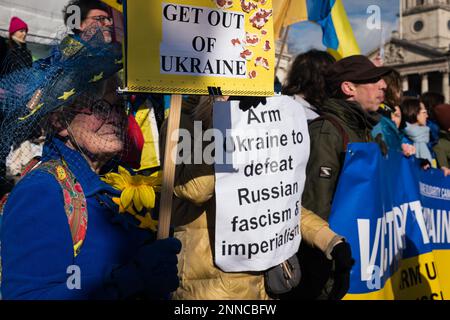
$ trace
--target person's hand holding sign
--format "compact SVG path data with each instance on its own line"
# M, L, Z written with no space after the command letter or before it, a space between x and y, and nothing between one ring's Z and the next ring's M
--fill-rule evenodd
M334 300L338 300L342 299L349 290L350 282L350 272L355 262L352 257L351 250L349 243L344 241L335 245L331 253L333 260L333 271L332 275L334 282L331 291L329 295L329 299Z
M234 101L239 101L239 108L244 111L246 111L252 107L256 108L259 104L261 104L266 105L267 101L266 97L252 96L233 96L228 99L231 101L236 100Z

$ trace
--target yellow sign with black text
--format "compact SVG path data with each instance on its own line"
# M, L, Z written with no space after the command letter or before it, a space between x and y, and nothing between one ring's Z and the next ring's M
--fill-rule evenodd
M273 21L272 0L254 0L250 1L226 0L134 0L125 2L124 11L126 18L126 45L125 49L126 63L126 90L130 92L142 92L184 94L199 94L269 96L274 95L275 53L275 46L273 34Z
M442 285L442 281L445 273L448 277L449 271L441 269L433 251L425 254L421 254L415 257L402 260L399 268L388 280L380 290L362 294L347 294L343 300L445 300L448 295ZM376 287L376 282L371 284Z

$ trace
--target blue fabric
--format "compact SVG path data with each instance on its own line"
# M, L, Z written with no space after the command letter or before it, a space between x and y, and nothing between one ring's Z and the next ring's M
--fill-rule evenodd
M389 150L402 151L401 147L402 141L402 136L400 132L393 121L388 118L383 116L378 124L373 128L372 133L373 139L379 134L381 134L384 141L388 147Z
M403 134L402 140L402 144L407 144L412 145L414 144L412 140L405 135Z
M432 148L432 147L438 143L439 137L439 133L440 129L438 124L435 121L431 120L427 120L427 125L430 129L430 141L428 145L431 150Z
M4 212L1 232L3 276L1 289L4 299L117 299L125 292L129 294L139 292L141 285L136 270L130 267L125 268L118 278L111 280L112 271L118 266L126 264L135 254L141 245L153 237L150 232L135 228L125 228L120 224L114 222L117 215L107 206L101 203L107 201L106 193L118 195L118 192L100 180L80 154L66 147L61 141L55 139L45 145L43 156L44 161L62 156L75 176L79 181L85 193L88 209L88 225L86 238L78 256L74 258L70 231L64 208L63 199L60 186L53 176L40 170L33 171L22 179L9 196ZM68 289L67 282L74 273L67 268L74 265L80 268L81 289ZM114 285L114 281L121 284L121 293Z
M437 169L421 170L418 159L403 157L400 153L390 151L388 157L382 157L378 145L371 143L352 143L348 145L344 164L336 191L329 223L332 230L345 237L347 242L351 245L352 255L356 262L352 269L349 294L362 294L357 299L373 299L373 296L363 296L381 289L394 291L395 300L414 299L412 295L408 296L408 292L418 290L417 299L424 294L430 295L431 277L425 279L425 286L415 285L403 287L398 285L384 287L387 281L395 274L399 275L408 274L413 266L425 270L427 264L426 260L418 260L417 256L429 253L433 249L450 250L450 243L443 238L439 242L428 236L435 234L439 224L441 212L446 212L450 205L450 199L444 191L450 189L450 180L444 177L442 171ZM379 280L379 286L373 285ZM383 299L383 295L378 295L379 299Z
M331 13L333 7L335 3L335 0L320 1L314 0L307 0L308 19L317 23L321 26L323 33L323 42L326 47L331 49L337 50L339 46L339 40L335 29L334 24Z

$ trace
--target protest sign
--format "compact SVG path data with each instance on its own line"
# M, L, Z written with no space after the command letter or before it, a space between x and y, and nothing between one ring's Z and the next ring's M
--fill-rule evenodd
M290 258L298 249L301 237L299 224L300 220L301 196L304 187L306 166L309 155L309 136L305 114L302 106L289 97L278 96L267 99L267 103L243 112L239 107L239 102L216 103L214 107L214 127L220 130L225 139L216 139L216 162L215 166L216 184L216 221L215 244L215 262L223 271L258 271L265 270ZM220 155L220 149L228 151Z
M435 262L435 268L430 268L431 272L437 271L440 279L442 292L445 299L450 299L450 178L445 176L441 170L427 170L420 173L420 190L424 219L434 256Z
M228 95L273 96L275 44L273 40L272 0L248 1L174 0L161 1L134 0L125 2L124 13L127 18L126 57L125 66L126 90L136 92L148 92L182 94L203 94Z
M348 145L347 154L334 199L329 222L334 231L346 237L352 248L352 254L356 262L350 275L350 289L344 299L368 299L372 300L399 299L444 299L440 278L422 206L419 190L420 166L415 159L407 159L397 152L390 152L387 158L382 157L378 145L371 143L353 143Z

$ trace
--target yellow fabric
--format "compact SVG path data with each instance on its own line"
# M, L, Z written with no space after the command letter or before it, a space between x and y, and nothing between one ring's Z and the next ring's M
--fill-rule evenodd
M144 137L144 144L141 157L141 165L140 170L147 169L155 167L160 166L159 153L158 138L156 124L152 122L151 115L151 110L153 110L144 103L138 110L135 117L136 121L141 129L142 133Z
M180 281L180 285L172 298L176 300L234 300L238 299L247 300L265 300L270 299L265 291L263 274L261 272L255 273L234 273L224 272L214 265L214 257L213 253L215 226L215 201L214 194L215 180L213 167L208 165L193 165L178 165L176 169L175 184L175 193L171 223L175 229L174 235L182 242L182 249L178 257L178 266ZM186 128L193 134L193 123L188 115L182 113L180 128ZM161 150L164 150L165 140L165 128L167 123L166 121L161 130Z
M328 50L337 60L353 55L361 54L360 50L355 37L344 7L341 0L337 0L334 5L332 9L331 14L336 33L339 40L339 46L337 50L329 49Z
M273 2L274 24L274 36L276 40L281 39L281 32L283 28L295 23L308 20L308 14L306 4L306 0L277 0Z
M73 246L74 253L74 257L77 257L80 252L80 249L83 243L83 240L81 240L74 245Z
M329 227L328 223L319 216L311 211L307 209L302 207L301 216L301 225L300 223L302 239L311 246L320 249L324 254L327 250L331 242L335 239L336 235Z
M438 168L437 161L436 159L432 159L431 163L431 167L435 169L437 169Z
M215 204L216 200L214 195L215 179L213 166L200 164L183 164L176 167L173 209L171 223L175 229L174 235L182 242L182 249L178 257L178 266L180 281L180 285L172 298L178 300L212 300L224 299L228 300L238 299L265 300L270 299L265 290L263 272L224 272L214 265ZM319 247L326 247L326 240L320 238L318 231L328 228L328 224L312 212L302 208L302 236L304 240L313 245L321 243ZM193 132L193 122L189 115L182 111L180 127ZM166 121L161 130L161 150L165 144L165 128L167 124ZM325 234L330 237L330 232Z
M106 3L106 4L115 9L119 11L119 12L123 12L123 6L116 1L118 0L102 0L102 2Z

